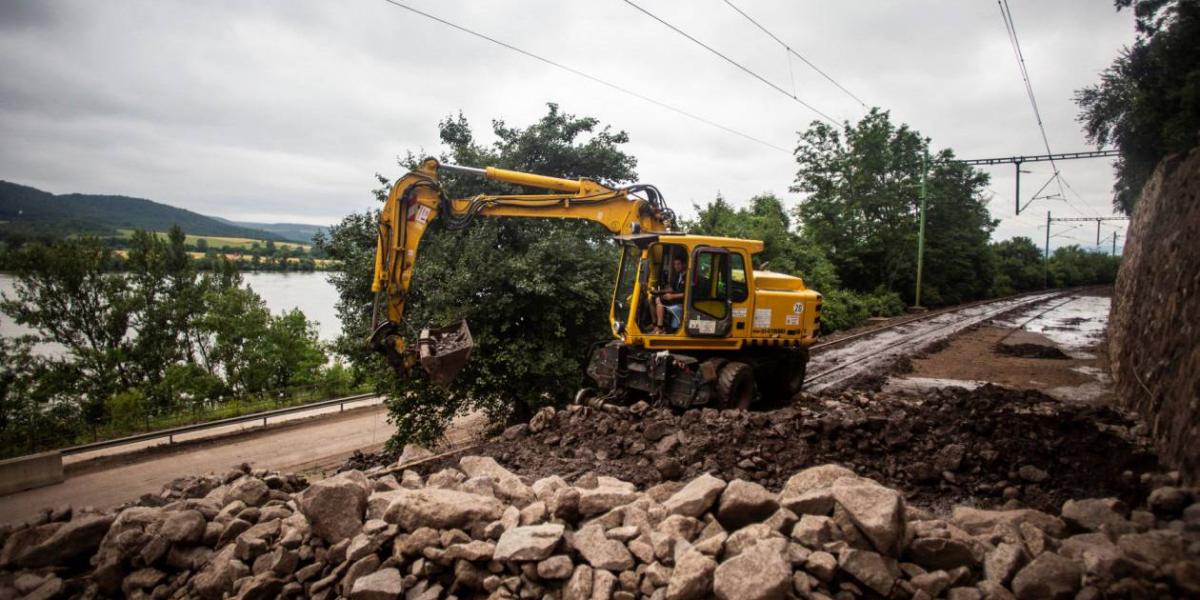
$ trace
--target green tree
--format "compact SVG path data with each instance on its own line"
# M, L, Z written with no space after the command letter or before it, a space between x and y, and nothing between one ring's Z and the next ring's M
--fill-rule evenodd
M1058 287L1065 287L1089 285L1109 285L1115 282L1120 262L1120 258L1101 252L1087 251L1076 245L1057 248L1051 255L1048 266L1051 285Z
M1081 110L1079 118L1089 139L1099 146L1114 144L1120 153L1115 165L1114 207L1130 215L1145 183L1160 160L1170 154L1190 150L1200 139L1200 3L1193 0L1115 0L1116 9L1132 8L1136 18L1137 39L1132 47L1125 48L1102 74L1098 84L1076 91L1075 99Z
M843 284L855 291L889 290L911 299L915 284L916 241L922 156L928 149L928 141L906 125L894 126L887 112L874 109L855 125L846 124L840 129L818 122L802 134L795 154L799 169L793 191L807 194L796 209L804 233L824 250ZM982 193L988 181L987 175L953 160L953 154L948 148L933 154L929 167L925 263L938 268L925 270L923 301L932 305L954 303L984 296L992 283L988 239L993 226Z
M454 413L481 408L496 419L527 413L536 405L567 401L581 382L588 343L609 337L607 316L617 256L608 232L595 224L546 219L486 219L460 231L449 231L437 220L426 233L407 304L408 321L415 325L467 318L478 347L451 394L432 388L420 378L400 382L388 372L379 381L390 393L389 407L398 431L395 441L436 438ZM493 120L494 144L478 144L464 115L447 118L439 124L445 162L469 165L488 165L567 178L589 177L617 184L635 180L636 159L622 150L629 136L601 125L596 119L566 114L550 103L547 114L524 129ZM373 299L370 290L377 216L374 211L349 216L316 241L319 248L338 263L343 273L330 277L339 290L344 333L338 346L362 369L380 372L383 360L358 350L367 336ZM444 182L449 196L525 191L513 186L497 186L474 178L446 176Z
M203 253L207 253L209 249L207 239L201 237L196 240L195 247L197 252Z
M63 349L65 359L79 374L76 391L88 399L83 402L82 415L92 423L103 418L103 400L119 391L141 383L143 371L127 359L135 354L135 342L127 333L135 318L134 311L138 303L122 274L110 271L115 262L112 251L98 239L85 237L68 239L49 244L26 244L11 258L15 278L13 296L4 295L0 309L13 320L36 331L35 341L59 344Z
M1018 237L994 243L991 247L994 258L995 273L991 295L1002 296L1041 288L1043 284L1043 253L1029 237Z

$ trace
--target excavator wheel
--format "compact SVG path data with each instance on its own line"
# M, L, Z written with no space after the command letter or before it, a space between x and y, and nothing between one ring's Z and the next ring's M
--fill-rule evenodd
M787 396L786 400L789 400L802 390L806 375L807 364L809 359L809 352L808 348L802 348L797 350L783 363L781 371L779 375L783 380L784 386Z
M756 387L753 369L750 365L740 362L729 362L722 367L718 375L717 386L717 395L720 405L724 408L730 408L744 410L749 409L756 392Z

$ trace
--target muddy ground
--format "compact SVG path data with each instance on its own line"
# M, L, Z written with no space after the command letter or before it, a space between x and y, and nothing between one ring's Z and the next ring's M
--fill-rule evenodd
M678 415L662 410L571 408L541 422L517 427L469 452L492 456L511 470L534 479L553 474L570 479L591 471L648 486L666 480L688 479L708 471L720 477L754 480L777 492L789 476L805 467L827 463L839 463L886 484L906 490L911 502L937 512L952 504L1002 505L1014 498L1027 506L1056 511L1067 498L1117 496L1134 505L1141 501L1140 474L1158 468L1147 442L1135 433L1136 423L1111 409L1061 403L1038 392L1013 390L991 385L972 390L951 388L918 394L844 393L835 398L805 397L791 407L766 412L694 411ZM422 475L456 465L456 455L419 466ZM374 457L374 464L392 457Z
M470 453L491 455L509 469L533 479L554 474L571 479L589 472L618 477L645 487L664 481L689 479L707 471L723 478L754 480L777 492L790 475L813 464L840 463L890 486L905 490L911 503L939 512L954 504L1026 506L1056 512L1067 498L1116 496L1135 506L1144 500L1143 474L1162 472L1147 438L1133 416L1100 402L1065 401L1047 393L1093 384L1102 338L1060 346L1022 327L1048 320L1054 311L1033 319L1049 307L1041 306L1024 315L1007 315L1008 321L983 325L926 349L920 356L898 359L882 370L856 378L853 389L836 394L799 395L789 407L749 412L705 410L680 414L644 407L573 408L548 414L470 449ZM346 466L395 465L395 452L360 457ZM456 465L457 454L420 465L422 475ZM933 386L892 384L910 378L962 384ZM1016 350L998 349L997 342L1007 334Z

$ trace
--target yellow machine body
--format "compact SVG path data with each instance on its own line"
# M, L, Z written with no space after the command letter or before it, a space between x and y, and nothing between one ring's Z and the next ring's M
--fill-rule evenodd
M404 309L421 239L430 223L440 218L451 228L466 227L475 217L525 217L578 219L596 222L611 232L622 249L609 318L618 352L610 348L595 354L588 372L611 387L626 362L633 361L654 372L630 384L633 388L663 395L665 372L675 369L696 381L670 389L675 405L703 404L720 393L709 391L725 363L778 371L781 364L799 368L802 382L807 347L814 342L820 327L821 294L806 288L801 277L753 269L752 256L764 250L762 241L686 234L674 230L675 218L654 187L640 184L616 189L587 179L571 180L487 167L483 169L440 164L429 158L394 184L381 211L372 290L376 292L375 331L368 344L383 354L399 373L422 363L438 383L449 382L468 357L473 344L467 325L424 330L412 350L404 340ZM451 200L443 192L438 173L445 170L553 192L544 194L490 195ZM680 326L665 333L652 333L656 308L655 294L663 292L675 256L687 264ZM675 367L649 365L671 355ZM703 375L688 366L704 360ZM787 389L795 391L799 384L792 380Z

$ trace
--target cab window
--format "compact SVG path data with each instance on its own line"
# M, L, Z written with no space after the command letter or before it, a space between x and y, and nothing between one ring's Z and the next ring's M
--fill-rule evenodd
M727 318L728 308L727 302L729 291L729 254L725 252L710 252L702 251L697 253L693 274L693 280L691 294L693 308L713 318L721 320Z
M748 297L748 289L747 276L744 259L742 255L733 251L729 256L731 267L730 300L735 303L744 302Z

